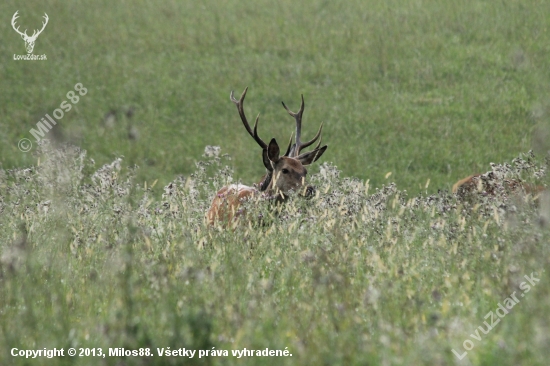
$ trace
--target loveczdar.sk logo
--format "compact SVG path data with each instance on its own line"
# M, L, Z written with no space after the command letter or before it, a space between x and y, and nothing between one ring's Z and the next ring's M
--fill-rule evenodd
M46 60L46 55L36 55L32 54L35 44L36 40L45 28L47 24L49 19L47 14L45 12L44 18L45 20L42 24L42 28L39 30L34 30L31 36L27 35L27 29L23 32L19 31L19 26L16 26L16 20L19 18L18 11L16 11L12 18L11 24L14 30L21 36L25 43L25 47L28 55L14 55L14 60Z

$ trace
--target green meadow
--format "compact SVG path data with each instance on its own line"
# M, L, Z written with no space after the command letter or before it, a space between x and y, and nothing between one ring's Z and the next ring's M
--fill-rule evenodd
M0 365L173 365L177 364L246 365L546 365L550 352L550 301L549 250L550 200L547 195L511 194L496 180L495 196L477 193L464 198L449 193L454 182L471 174L492 171L493 176L547 186L550 132L550 1L491 1L263 1L6 1L0 3L0 112ZM303 139L312 138L321 123L328 151L308 170L317 195L308 201L295 196L283 207L261 201L246 204L249 217L263 216L263 222L241 220L232 230L205 225L204 215L216 190L230 182L254 183L264 172L260 149L244 129L229 93L239 95L248 86L245 110L250 122L260 113L258 134L265 140L275 137L284 150L295 124L280 102L297 111L302 93L305 100ZM13 60L26 52L23 41L9 23L17 10L20 30L40 29L45 12L50 20L37 39L33 53L48 56L46 61ZM71 106L39 143L30 131L47 114L51 116L64 104ZM12 352L74 347L77 356L27 359ZM246 350L288 350L287 356L231 355ZM159 356L160 350L196 350L194 358ZM138 356L109 355L109 347L138 351ZM204 155L207 145L222 147L220 155ZM32 150L22 153L17 142L29 138Z
M245 182L255 181L263 172L260 151L243 129L234 106L228 99L231 89L240 94L247 85L250 89L245 107L251 120L260 112L260 134L266 139L274 137L284 146L293 130L293 122L281 106L281 101L297 110L301 94L305 96L304 136L314 135L320 123L324 122L324 141L330 146L324 160L335 163L346 175L370 180L375 187L385 183L388 171L400 188L419 193L429 178L431 190L446 189L463 176L486 171L490 162L509 160L531 148L533 132L547 121L550 73L550 4L543 1L474 2L414 1L289 2L285 1L114 2L5 1L1 7L5 19L0 26L3 35L1 73L2 138L0 152L2 168L35 164L35 158L16 149L19 138L35 139L28 133L46 113L52 114L78 82L90 90L51 132L51 138L68 141L92 152L97 163L106 163L123 154L143 168L140 179L168 182L175 174L191 174L206 145L216 145L235 158L234 165L238 177ZM34 62L12 61L13 54L25 54L23 42L10 26L9 17L18 9L22 28L39 28L44 12L49 12L50 22L36 41L35 54L47 54L48 61ZM135 128L139 139L128 139L128 129ZM104 116L115 111L115 121L106 123ZM135 112L129 121L125 114L130 108Z

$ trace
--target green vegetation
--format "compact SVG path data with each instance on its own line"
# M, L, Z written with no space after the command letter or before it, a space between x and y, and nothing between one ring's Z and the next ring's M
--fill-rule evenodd
M100 168L80 149L66 146L55 151L45 144L40 167L3 172L0 183L5 194L0 199L2 251L0 266L0 364L29 364L25 358L12 358L11 349L100 348L150 349L154 358L125 358L124 364L259 364L274 365L455 364L452 349L463 355L465 339L473 342L467 358L474 364L543 365L547 362L550 327L546 310L550 305L549 246L550 202L544 197L536 206L531 196L511 196L504 192L462 203L448 193L411 197L391 184L377 190L357 179L340 178L335 167L324 163L312 181L317 187L317 196L309 201L296 197L283 206L272 208L267 200L247 203L249 217L263 216L263 226L244 221L233 230L206 226L204 216L216 188L232 179L224 158L214 157L197 165L197 171L187 178L179 177L165 187L154 186L163 196L156 201L150 187L135 183L136 169L123 174L120 159ZM529 159L516 159L512 165L494 166L493 175L511 178L539 179L546 173ZM157 348L228 351L228 356L187 359L157 356ZM514 293L520 302L498 324L483 317ZM293 357L232 357L231 351L245 349L289 350ZM56 364L98 365L95 357L57 358ZM527 293L520 283L533 273L540 281ZM497 325L489 333L474 339L484 321ZM34 359L30 365L49 365L52 359ZM121 358L105 357L104 364L117 365Z
M11 0L0 3L5 19L0 25L3 34L0 101L3 131L0 137L0 163L5 168L36 164L31 155L18 151L17 140L26 137L41 117L57 108L76 83L82 82L90 91L50 134L88 150L101 165L120 155L134 156L141 168L139 180L166 183L178 174L190 174L205 145L217 145L233 157L236 176L244 182L256 181L263 171L260 152L243 130L234 106L229 100L229 92L250 87L246 108L251 119L261 112L260 133L267 139L274 137L284 145L292 131L292 120L280 105L283 100L292 109L299 105L300 93L305 95L304 134L311 137L321 121L325 123L324 140L330 146L324 160L333 162L345 175L369 180L374 187L383 185L388 171L399 188L418 193L429 178L431 192L448 188L462 176L486 171L490 162L507 161L530 149L533 131L537 125L548 121L550 66L550 2L536 0L447 2L439 1L256 1L252 2L207 0L199 2L145 1L70 1L26 1L24 5ZM51 21L37 40L34 54L46 54L49 61L33 62L12 61L12 55L25 53L23 41L11 28L8 18L19 8L18 24L25 28L39 27L44 12L48 12ZM112 110L117 111L114 123L105 123L104 116ZM128 139L128 129L133 127L140 134L137 140ZM134 115L129 121L124 112L134 107Z
M546 365L550 354L550 277L546 271L550 261L550 203L546 197L521 196L497 188L495 196L474 195L463 201L448 193L453 182L470 174L491 170L495 176L546 185L550 134L550 1L446 1L233 1L27 1L23 4L10 0L0 3L1 21L0 106L3 132L0 136L0 365L139 365L143 364L440 365ZM275 210L268 202L249 202L249 217L263 216L263 225L242 222L235 230L206 227L203 217L216 190L229 181L256 182L264 172L259 149L245 132L228 92L239 94L249 86L245 109L250 120L261 112L259 134L285 145L294 124L279 102L297 110L301 93L305 96L304 133L307 140L324 121L323 140L330 148L310 172L318 195L309 201L296 198ZM150 348L155 357L26 359L9 355L12 349L70 348ZM78 82L89 90L47 135L51 142L37 143L29 132L47 112L51 116ZM20 29L39 27L45 11L51 20L36 42L34 54L47 54L48 61L14 61L12 54L25 54L23 42L8 21L18 9ZM525 295L489 333L471 336L512 292ZM229 351L230 356L201 358L157 357L157 348ZM293 357L231 357L231 350L258 349L284 350L286 346ZM519 286L532 272L540 281L526 294ZM33 151L23 154L16 144L24 137L33 140ZM222 156L202 157L206 145L221 146ZM463 354L465 339L475 345L460 362L451 349ZM512 159L533 148L540 160L530 154Z

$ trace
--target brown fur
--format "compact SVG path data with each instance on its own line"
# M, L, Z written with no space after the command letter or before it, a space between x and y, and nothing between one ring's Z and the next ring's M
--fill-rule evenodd
M472 175L462 179L455 183L452 188L452 192L453 194L457 194L460 187L461 188L467 190L471 190L476 188L478 186L474 182L473 178L475 177L479 177L479 174L475 174L477 175Z
M240 207L243 202L257 196L262 193L258 189L244 185L231 185L222 188L216 195L207 214L207 221L211 226L217 221L228 223L243 215L246 212ZM265 197L279 197L287 193L292 190L297 191L303 186L307 174L307 170L300 161L293 158L285 157L281 157L274 163L273 176L267 188L264 192Z
M244 212L238 209L241 203L255 196L259 193L255 188L243 185L231 185L224 187L218 191L212 202L211 206L207 214L207 221L211 226L217 221L230 222L242 215Z
M483 192L488 195L495 195L494 187L484 182L481 178L482 174L475 174L460 180L453 185L452 189L452 193L462 196L479 192ZM514 193L522 193L536 195L546 190L546 187L527 183L514 179L504 179L504 186L507 191Z

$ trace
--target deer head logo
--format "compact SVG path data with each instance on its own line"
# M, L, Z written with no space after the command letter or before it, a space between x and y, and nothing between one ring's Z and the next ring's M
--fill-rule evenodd
M20 34L24 41L27 53L32 54L34 46L37 38L45 28L47 24L49 19L46 12L44 16L45 21L42 27L39 31L35 30L31 36L26 35L26 28L24 32L19 31L19 25L16 29L16 20L19 16L18 15L18 10L13 16L11 23L14 30L19 34Z

